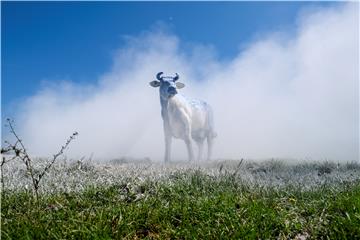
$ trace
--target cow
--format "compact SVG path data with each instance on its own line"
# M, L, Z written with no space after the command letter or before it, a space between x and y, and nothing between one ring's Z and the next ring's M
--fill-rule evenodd
M198 144L198 154L197 158L199 162L202 156L204 141L206 138L208 150L207 159L211 158L213 143L213 139L217 136L214 131L213 114L210 105L203 101L199 100L191 100L178 93L178 89L185 87L185 84L178 82L179 76L176 72L175 77L162 76L164 72L159 72L156 76L156 80L150 82L150 85L155 88L159 87L161 110L161 115L163 120L163 124L165 140L165 162L170 162L172 137L184 140L187 148L188 156L189 161L193 161L194 157L191 138Z

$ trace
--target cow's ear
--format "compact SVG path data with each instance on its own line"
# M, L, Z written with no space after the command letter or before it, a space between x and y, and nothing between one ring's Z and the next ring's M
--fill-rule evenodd
M155 81L151 81L149 84L153 87L159 87L161 85L160 81L154 80Z
M183 88L184 86L185 88L185 84L184 84L180 82L176 82L176 87L179 89Z

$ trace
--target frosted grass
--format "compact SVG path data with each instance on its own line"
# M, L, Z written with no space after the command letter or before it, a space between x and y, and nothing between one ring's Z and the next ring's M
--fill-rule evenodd
M136 160L123 158L109 161L74 161L63 159L56 163L44 177L39 190L39 194L46 194L79 192L91 187L100 187L117 185L129 192L139 192L139 188L146 183L163 183L172 184L175 176L179 174L188 175L199 173L215 179L227 177L233 181L255 189L280 189L294 188L302 191L315 190L324 186L329 186L335 189L340 188L345 185L360 182L360 164L355 162L350 163L318 162L289 163L279 160L256 161L246 160L242 162L233 160L219 160L207 162L175 162L167 164L153 162L149 159ZM30 176L27 172L24 164L19 160L15 160L4 165L4 191L32 191L32 185ZM34 159L33 164L35 169L41 169L46 163L46 159Z

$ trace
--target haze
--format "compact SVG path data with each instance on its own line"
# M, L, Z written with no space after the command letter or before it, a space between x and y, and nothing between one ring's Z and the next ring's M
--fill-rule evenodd
M236 58L220 61L214 47L200 44L192 44L190 53L183 51L185 44L181 37L173 34L160 24L135 36L128 36L127 45L116 52L111 70L103 74L96 85L77 84L67 81L45 84L38 92L21 103L15 118L19 132L31 153L40 156L46 156L56 152L74 130L79 132L78 138L72 143L67 155L73 158L92 155L98 159L108 159L126 156L137 158L149 157L153 160L163 160L164 144L158 91L148 86L157 72L162 71L168 76L178 72L181 81L187 86L179 92L190 98L199 98L205 100L213 107L217 135L214 147L214 158L238 159L243 158L275 158L350 161L359 159L359 20L357 4L345 4L341 7L305 11L299 16L297 26L290 34L286 32L274 32L261 37L239 50ZM186 159L186 148L182 141L178 140L173 143L173 155L175 159Z

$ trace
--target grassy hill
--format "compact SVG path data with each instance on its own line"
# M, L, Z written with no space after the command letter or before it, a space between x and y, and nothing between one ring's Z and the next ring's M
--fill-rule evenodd
M1 221L2 239L170 239L320 239L360 239L360 165L356 163L341 164L325 162L289 164L275 160L262 162L246 161L218 161L198 163L174 163L165 165L148 161L129 162L115 160L107 163L62 162L56 165L48 174L42 185L40 198L36 200L29 187L29 177L20 164L10 163L4 171L4 188L2 192Z

